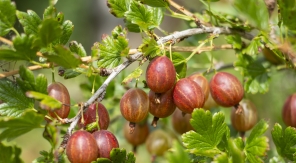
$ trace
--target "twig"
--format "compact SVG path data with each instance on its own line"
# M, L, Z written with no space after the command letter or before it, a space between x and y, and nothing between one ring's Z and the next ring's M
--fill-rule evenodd
M9 40L3 37L0 37L0 41L8 45L12 45L13 43Z
M172 0L167 1L169 2L171 6L175 8L184 14L188 16L193 18L193 19L196 23L198 27L203 27L204 25L208 26L212 26L208 23L204 22L199 19L192 13L183 7L178 4Z
M226 45L216 46L212 46L214 47L209 46L205 47L201 47L195 54L199 54L203 52L215 50L222 50L233 49L233 46L230 44L224 44ZM192 52L197 48L194 46L189 46L191 47L185 46L172 46L171 49L172 51L177 52ZM169 47L165 47L166 50L169 50Z

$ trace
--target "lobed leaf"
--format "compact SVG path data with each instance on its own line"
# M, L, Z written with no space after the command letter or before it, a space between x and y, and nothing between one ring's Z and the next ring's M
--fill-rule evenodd
M52 54L46 53L43 54L48 60L57 64L64 67L65 68L74 68L79 67L79 66L81 63L81 61L79 57L71 52L70 50L60 45L57 45L53 47L53 48L56 54Z
M25 34L29 36L32 35L37 36L38 34L38 27L41 23L42 21L38 15L33 11L32 10L28 10L27 13L19 11L16 12L16 15L21 25L23 26Z
M46 19L55 18L57 16L57 12L55 7L52 5L48 6L44 11L43 16L44 21Z
M114 35L110 36L107 36L107 37L103 39L102 43L98 43L99 45L95 47L92 48L93 54L95 50L99 52L98 68L111 68L115 67L120 64L121 58L121 57L125 57L127 56L129 52L128 41L126 38L126 31L122 29L122 26L118 26L113 30L112 34ZM117 32L121 31L120 34ZM114 34L114 33L118 33L117 34Z
M22 116L18 118L14 117L0 117L0 128L4 129L2 133L1 131L0 137L0 141L1 140L7 139L7 141L13 140L13 139L26 133L32 130L32 129L39 128L41 127L40 123L44 120L44 116L42 115L40 115L33 111L26 111Z
M71 52L76 53L78 56L83 57L87 56L87 54L83 46L81 46L83 45L75 41L71 41L69 44L69 48Z
M132 1L130 5L130 10L128 10L125 14L126 19L132 23L137 25L143 30L149 30L159 26L162 21L163 17L163 11L161 8L147 7L139 2L137 1Z
M222 153L223 152L219 150L217 146L221 142L222 138L227 130L227 126L223 119L225 119L224 114L220 112L216 113L212 116L211 112L209 111L205 111L202 109L195 109L192 114L192 118L190 122L195 131L190 131L182 135L182 138L184 146L186 147L188 152L200 156L214 157L215 156Z
M168 0L140 0L141 3L154 7L169 7L169 3Z
M61 26L62 30L62 34L61 35L58 39L58 40L55 41L55 44L60 44L65 45L68 41L69 40L71 35L72 35L74 28L74 26L72 22L68 20L67 20L63 22Z
M25 58L26 60L30 61L35 59L36 58L36 54L39 49L38 47L34 47L33 45L34 37L32 35L30 36L23 34L20 36L16 36L13 40L13 45L16 50L16 53L21 56Z
M0 114L4 116L18 117L22 115L26 110L34 108L34 101L31 99L26 97L25 95L19 87L10 81L6 80L0 80L0 98L4 103L0 105Z
M243 54L239 54L238 57L238 59L234 64L235 67L240 69L241 73L242 73L246 80L245 83L244 88L246 92L254 94L259 92L260 93L265 93L268 91L269 87L269 85L270 77L266 68L259 62L249 55Z
M32 71L28 69L23 66L20 66L19 70L20 78L17 78L17 84L19 85L23 92L26 92L30 90L39 92L47 94L47 78L43 75L41 75L41 74L36 77L36 80Z
M61 37L63 33L61 26L58 21L53 18L49 19L47 19L43 20L38 29L38 39L35 41L37 46L47 47L50 44Z
M185 62L185 60L186 58L182 55L179 53L174 52L173 54L172 52L172 61L176 70L176 74L177 73L179 78L183 78L186 77L187 67L187 62ZM169 57L168 54L167 56Z
M129 5L131 0L107 0L107 5L110 9L109 12L116 17L120 18L124 17L125 12L127 12L129 8Z
M150 58L155 58L153 57L160 56L161 54L161 50L159 46L155 40L151 38L145 38L144 37L143 42L139 47L138 49L142 52L144 56L150 56Z
M2 142L0 142L0 159L1 157L0 163L23 163L23 161L20 156L21 154L21 149L14 145L12 146L7 146Z
M246 161L247 159L250 163L254 163L263 162L263 160L259 157L261 157L265 156L267 151L269 148L268 139L266 136L262 136L266 131L268 128L268 124L264 120L260 120L255 126L246 141L246 146L245 144L244 152L246 156Z
M0 3L0 36L4 36L10 32L11 28L13 28L14 25L16 20L15 13L16 15L16 8L15 3L14 3L9 0L1 0Z
M276 123L273 128L271 132L273 141L276 146L277 151L278 153L281 157L289 159L289 160L293 161L295 160L294 156L296 152L296 146L295 148L296 142L296 129L292 127L287 127L284 131L282 128L278 123Z

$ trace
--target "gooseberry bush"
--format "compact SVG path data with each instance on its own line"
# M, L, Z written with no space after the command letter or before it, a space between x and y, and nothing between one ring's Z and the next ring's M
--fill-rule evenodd
M16 9L17 4L10 0L0 0L0 61L19 66L8 69L3 68L0 77L0 162L11 163L24 162L21 156L22 148L9 142L35 129L42 128L44 134L35 136L44 137L50 144L51 148L42 150L33 162L66 162L79 163L98 162L133 163L140 159L144 150L150 154L152 162L188 163L193 162L239 163L244 162L256 163L261 162L270 162L275 163L296 161L296 115L295 86L295 82L288 83L293 77L296 64L295 42L296 24L296 2L292 0L238 0L230 1L208 0L195 0L203 6L182 6L172 0L105 0L111 14L124 22L124 26L117 26L108 34L102 35L102 40L94 43L90 53L77 41L69 40L75 30L71 20L65 20L64 14L55 7L57 0L50 0L42 16L31 10L21 11ZM72 80L79 76L85 77L85 82L77 83L86 96L85 101L79 102L71 100L70 86L63 84L64 80ZM177 32L161 28L164 17L171 17L182 20L185 24ZM141 36L142 41L136 49L130 49L128 33L135 33ZM285 97L265 98L265 94L281 95L281 92L289 92ZM279 87L272 89L273 78L280 78ZM131 143L132 150L122 147L121 142ZM270 112L276 112L276 118L266 116ZM146 149L136 150L140 145L146 145ZM275 101L283 106L268 105ZM20 30L15 29L16 23L24 29ZM51 78L47 77L42 73L52 73ZM271 106L265 110L257 106ZM34 70L44 69L39 75ZM58 82L56 76L63 76ZM223 10L225 6L232 11ZM287 75L279 77L281 73ZM112 128L115 124L117 129Z

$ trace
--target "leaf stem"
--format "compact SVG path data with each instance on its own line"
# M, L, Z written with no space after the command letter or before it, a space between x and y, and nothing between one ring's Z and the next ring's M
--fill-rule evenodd
M19 32L13 27L10 29L18 36L20 36Z

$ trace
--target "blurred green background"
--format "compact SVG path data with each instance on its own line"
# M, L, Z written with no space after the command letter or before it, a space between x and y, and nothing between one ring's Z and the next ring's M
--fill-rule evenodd
M65 13L65 20L71 20L75 26L73 34L69 41L75 40L83 45L89 55L90 50L94 42L100 41L102 33L109 34L116 25L123 25L123 20L116 18L109 13L106 4L106 0L92 0L84 1L60 0L56 6L57 10ZM281 114L283 104L288 96L296 91L295 82L296 84L296 73L291 70L285 70L277 71L273 70L272 73L269 92L265 94L246 94L245 97L253 101L257 107L259 115L259 119L264 119L268 120L270 126L267 135L271 139L270 132L275 122L277 122L283 125ZM31 162L39 156L39 150L50 150L50 145L42 136L43 129L36 129L16 139L9 143L16 144L22 148L22 159L26 162ZM214 56L216 63L227 64L231 64L237 59L233 50L225 50L208 53L204 53L200 55L196 55L193 59L188 62L188 67L187 74L189 75L194 72L201 71L205 71L210 65L209 59L212 54ZM119 106L119 99L126 90L120 83L124 77L130 73L137 65L134 64L117 77L111 87L113 86L113 92L108 96L102 102L110 112L111 119L120 115ZM64 83L69 90L73 103L83 102L91 95L90 91L86 92L80 89L80 83L87 83L91 86L91 82L83 75L70 80L66 80L56 75L56 81ZM19 11L34 10L41 17L44 10L48 4L48 0L15 0L17 8ZM124 139L122 128L125 121L121 116L117 121L109 126L109 130L116 134L119 142L120 146L131 152L132 148ZM183 22L173 18L165 17L162 27L165 31L172 32L178 30L182 30L190 26ZM181 1L179 3L192 11L200 12L204 9L198 1L193 0ZM142 163L149 162L150 156L146 150L145 145L139 147L137 154L137 162ZM174 132L170 124L170 118L161 119L157 128L164 128L169 131L173 137L180 139L179 135ZM134 48L138 47L142 37L138 34L130 33L128 36L130 43L129 47ZM225 0L218 3L212 4L214 9L220 9L223 4L223 10L229 12L233 12L232 8L225 4ZM198 40L204 36L196 36L188 39L189 43L181 43L181 45L197 45ZM226 114L226 122L230 124L230 113L231 109L227 108L218 108ZM51 70L40 70L33 72L36 74L43 73L47 75L49 81L51 81ZM242 78L239 72L232 69L224 70L235 74L238 78ZM223 36L215 41L217 45L226 43ZM276 153L271 140L270 141L271 149L270 153ZM157 162L166 162L165 158L157 158ZM127 86L132 87L136 84L132 82ZM77 112L77 108L73 108L73 114ZM152 122L152 116L150 116L148 122ZM184 53L184 56L189 56L189 53ZM138 86L143 88L143 83ZM212 74L206 77L210 79ZM146 63L142 68L145 70ZM144 79L143 74L140 81ZM16 26L21 29L20 25ZM148 93L148 89L144 90ZM99 80L104 80L104 77Z

